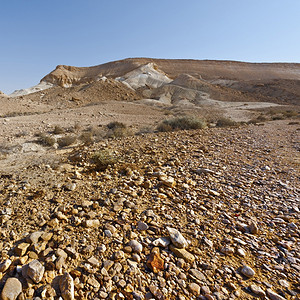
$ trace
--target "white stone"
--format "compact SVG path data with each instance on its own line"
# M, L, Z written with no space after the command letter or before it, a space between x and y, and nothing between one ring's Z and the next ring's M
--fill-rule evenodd
M168 233L169 231L170 238L171 240L173 245L178 248L186 248L188 244L186 240L179 231L173 228L167 227Z
M132 248L133 252L139 253L142 252L143 248L142 244L135 240L131 240L129 243L129 246Z

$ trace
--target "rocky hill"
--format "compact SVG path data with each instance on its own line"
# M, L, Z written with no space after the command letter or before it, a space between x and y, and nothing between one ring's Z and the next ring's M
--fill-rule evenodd
M44 81L65 86L72 84L87 82L103 76L112 77L119 77L124 75L143 65L151 63L156 65L169 76L174 79L181 74L185 73L197 77L201 77L206 80L220 79L237 80L260 80L287 79L300 80L300 64L286 63L250 63L230 61L191 60L179 59L162 59L140 58L132 58L123 60L116 61L92 67L75 67L60 65L53 71L41 80Z
M201 103L204 92L206 99L226 101L264 101L278 103L299 105L300 92L300 64L284 63L249 63L229 61L222 61L170 59L133 58L112 62L92 67L75 67L60 65L53 71L44 77L41 82L52 84L63 87L68 87L95 82L104 77L118 80L136 90L142 87L143 91L142 97L158 99L163 98L165 103L180 103L180 100L184 99L191 103Z

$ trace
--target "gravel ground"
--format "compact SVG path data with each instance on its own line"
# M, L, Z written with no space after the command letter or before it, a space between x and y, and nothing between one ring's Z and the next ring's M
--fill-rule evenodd
M107 140L91 146L70 149L71 153L46 149L47 156L53 155L53 160L33 159L22 165L22 169L1 170L0 194L1 208L1 261L0 267L2 299L102 299L298 299L300 290L299 179L299 124L288 125L288 121L276 121L260 126L251 125L230 129L210 129L134 136L116 140ZM103 171L96 171L89 157L105 148L117 162Z

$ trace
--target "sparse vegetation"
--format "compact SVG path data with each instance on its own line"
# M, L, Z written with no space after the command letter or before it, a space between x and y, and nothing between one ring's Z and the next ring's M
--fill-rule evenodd
M93 142L93 137L92 132L84 132L80 135L79 139L86 145L89 145L93 143L94 141Z
M23 112L19 111L21 112L12 112L6 113L6 114L1 116L1 118L7 118L21 116L27 116L41 114L44 112Z
M126 128L127 127L126 124L122 123L123 122L114 121L112 123L111 121L108 125L107 123L107 128L110 129L122 128Z
M125 124L117 121L115 121L108 124L107 127L109 130L106 135L106 137L111 138L119 138L127 136L131 134L130 130L129 130Z
M142 127L136 134L136 135L140 135L144 134L153 133L153 128L149 127Z
M165 132L177 130L186 130L197 129L201 129L206 127L206 122L202 119L192 116L185 116L183 117L179 117L165 120L157 126L157 130L161 132Z
M113 153L106 149L105 149L97 152L92 155L91 160L94 165L96 170L101 171L105 170L109 165L114 165L118 160L118 159Z
M56 139L55 138L51 136L46 134L47 133L40 133L39 132L38 137L39 135L38 142L41 144L45 146L52 146L56 143Z
M60 147L66 147L71 145L75 143L77 139L77 137L73 135L69 135L58 139L57 142Z
M65 133L65 128L64 130L61 126L57 125L54 127L53 134L55 134L56 135Z
M228 118L223 117L219 119L218 119L216 123L216 127L234 127L238 125L238 123Z

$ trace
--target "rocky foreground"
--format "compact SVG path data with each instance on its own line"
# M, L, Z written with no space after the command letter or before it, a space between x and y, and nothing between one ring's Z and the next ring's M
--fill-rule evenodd
M13 174L1 174L1 240L0 289L2 299L226 299L298 299L300 291L299 152L299 124L289 125L285 121L259 126L248 126L231 129L211 129L183 132L153 134L108 141L86 148L76 149L59 163L45 164L33 162L25 169ZM118 162L104 171L95 171L89 157L101 148L109 149Z

